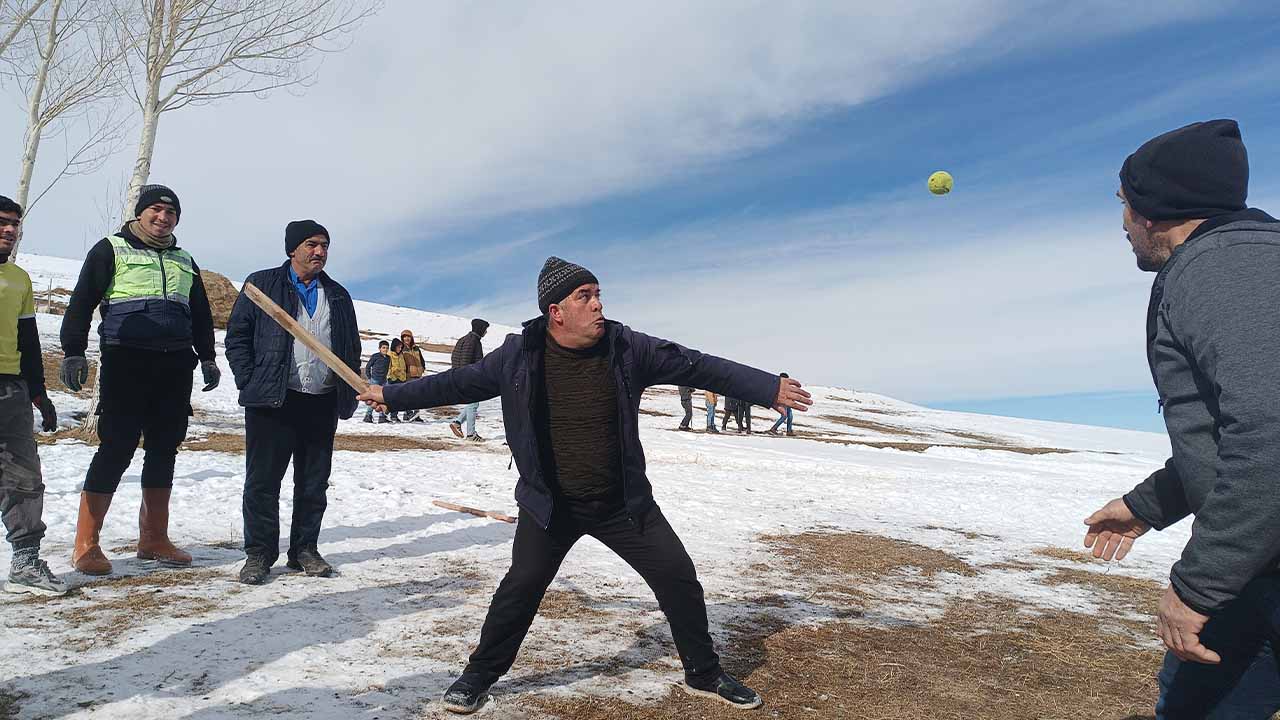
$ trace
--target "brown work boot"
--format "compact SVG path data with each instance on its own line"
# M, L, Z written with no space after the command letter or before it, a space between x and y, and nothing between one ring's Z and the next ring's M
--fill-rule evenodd
M171 488L142 488L142 501L139 514L139 539L137 547L137 558L145 560L155 560L164 565L182 567L191 565L192 559L191 555L173 545L168 536L169 506Z
M72 561L76 570L85 574L98 576L110 574L112 568L111 563L102 551L99 544L99 535L113 498L113 494L82 491Z

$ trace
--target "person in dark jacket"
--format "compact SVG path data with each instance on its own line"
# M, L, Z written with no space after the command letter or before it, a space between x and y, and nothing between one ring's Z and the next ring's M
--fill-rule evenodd
M235 301L224 344L245 411L246 447L246 477L243 498L245 564L239 573L241 583L263 584L279 554L279 494L285 470L293 462L293 512L287 566L311 576L329 577L333 570L316 548L326 502L337 420L351 418L356 407L355 392L310 350L242 294ZM255 272L247 280L266 294L355 372L359 370L361 347L353 301L347 290L324 273L331 239L327 230L311 219L289 222L285 232L285 249L289 259L282 266Z
M388 341L380 341L377 352L371 355L365 367L365 376L372 384L386 385L388 374L390 368L389 345ZM363 421L367 423L373 423L373 408L369 407ZM385 413L379 413L377 422L381 424L388 421Z
M199 362L207 392L217 387L221 375L216 363L212 316L198 266L187 251L178 247L174 232L182 210L177 194L160 184L141 187L134 218L115 234L96 243L86 257L61 325L62 362L61 379L67 387L77 392L87 380L88 366L85 355L93 309L100 306L101 320L99 327L101 359L98 378L97 427L100 443L87 472L81 497L73 556L75 569L90 575L108 575L112 566L99 547L99 535L115 492L143 436L146 440L141 482L142 492L137 557L179 567L191 564L191 555L173 545L168 536L169 508L177 450L186 436L191 408L192 372Z
M554 257L547 260L538 277L539 317L526 323L521 334L508 336L502 347L476 363L397 387L373 388L358 398L378 406L431 407L501 398L507 439L520 475L514 495L520 507L510 569L494 596L478 644L462 676L445 692L444 707L454 712L471 713L482 705L490 686L510 668L546 589L572 546L584 535L595 537L629 563L649 583L669 621L685 672L685 688L742 707L758 707L760 696L723 671L710 636L703 592L689 555L654 501L638 431L641 393L652 385L671 384L709 388L773 406L804 409L812 402L799 383L640 333L603 317L598 281L588 270Z
M1249 161L1235 120L1218 120L1188 125L1148 141L1125 160L1120 176L1124 228L1141 270L1156 273L1147 319L1148 358L1172 447L1169 461L1129 493L1110 502L1086 519L1085 546L1106 560L1124 558L1135 540L1152 528L1163 529L1194 514L1191 537L1170 574L1170 584L1159 603L1158 630L1168 651L1159 678L1156 718L1268 718L1280 708L1280 671L1275 653L1280 646L1280 519L1280 407L1274 389L1280 386L1280 330L1270 312L1280 304L1280 223L1264 212L1246 207Z
M731 397L725 397L725 407L722 425L722 430L727 430L728 422L732 418L736 421L737 430L740 434L743 430L742 421L742 400Z
M678 389L681 405L684 412L684 416L678 428L680 431L691 431L691 425L693 413L692 399L694 388L687 386L679 386Z
M476 318L471 321L472 331L456 342L451 355L451 366L455 369L479 362L484 356L482 341L490 324L482 319ZM465 439L481 442L482 438L475 432L475 424L478 416L479 402L466 404L457 418L449 424L451 431L460 438L464 437L463 424L466 424Z

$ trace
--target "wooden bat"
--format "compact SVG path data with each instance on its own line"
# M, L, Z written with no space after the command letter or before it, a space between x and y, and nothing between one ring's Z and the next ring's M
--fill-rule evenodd
M482 510L439 500L434 500L433 504L442 508L497 520L508 523L516 523L516 518L500 513Z
M297 321L259 289L251 283L245 282L243 290L250 300L294 337L305 345L331 369L359 394L367 391L369 387L368 383L305 329L299 325Z

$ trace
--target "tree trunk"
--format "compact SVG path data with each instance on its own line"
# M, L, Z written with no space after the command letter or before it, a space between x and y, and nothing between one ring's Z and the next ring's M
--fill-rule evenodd
M50 67L57 53L58 35L57 23L63 0L55 0L52 8L44 51L34 82L28 104L28 123L26 131L15 200L26 213L35 164L45 124L42 109L42 104ZM23 234L20 230L10 257L17 258Z

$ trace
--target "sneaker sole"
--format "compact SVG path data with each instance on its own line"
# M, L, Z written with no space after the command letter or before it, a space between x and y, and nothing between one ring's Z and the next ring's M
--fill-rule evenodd
M29 594L53 597L65 596L69 589L58 590L43 588L10 582L6 582L4 586L4 591L13 594Z
M739 709L746 710L759 708L763 703L762 698L758 697L753 704L743 704L735 703L714 692L699 690L684 683L679 684L688 694L699 697L704 697L717 700L726 705Z
M451 713L461 715L468 715L476 713L486 705L492 696L485 694L476 705L472 707L457 705L452 705L442 701L442 705L445 710Z

